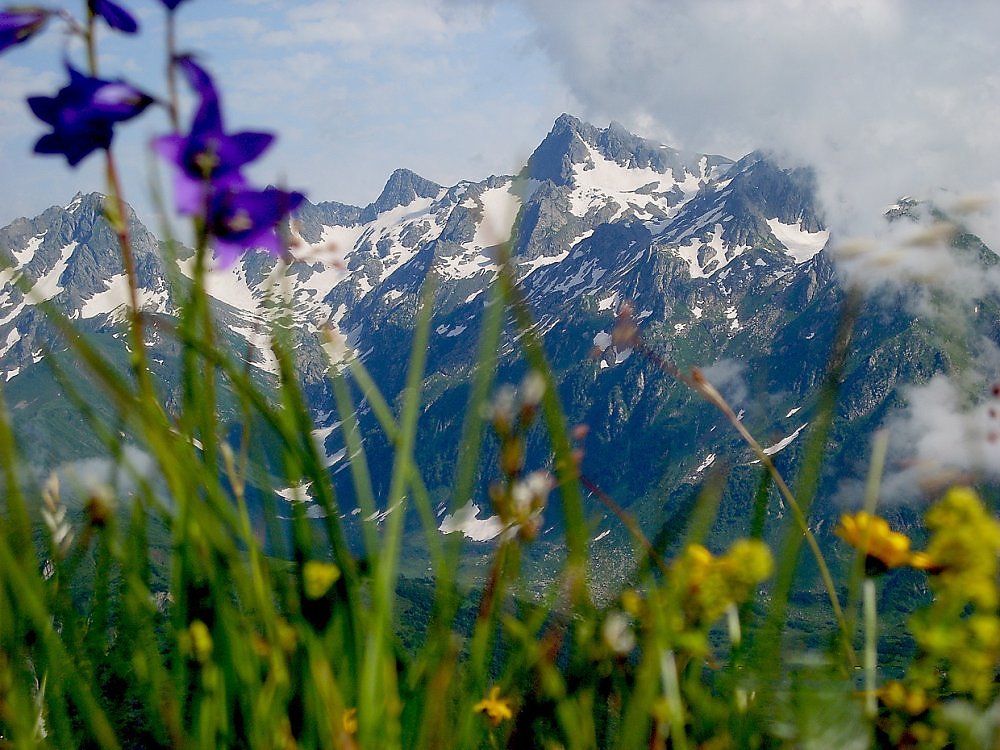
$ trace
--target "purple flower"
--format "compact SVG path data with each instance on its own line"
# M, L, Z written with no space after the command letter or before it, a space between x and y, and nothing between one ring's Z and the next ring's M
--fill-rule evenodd
M184 0L160 0L170 11L172 11Z
M263 190L257 190L244 185L219 191L212 196L206 216L207 230L216 239L214 244L220 264L228 267L247 249L257 248L280 254L284 248L276 230L276 225L304 201L304 194L269 187Z
M71 166L75 166L94 150L109 148L113 135L113 125L138 115L153 101L151 97L123 81L110 81L89 77L67 65L71 82L53 97L37 96L28 98L28 104L39 119L52 127L53 132L43 136L35 143L35 153L64 155Z
M209 74L195 62L194 58L189 55L183 55L174 58L174 63L183 73L191 86L199 96L199 106L194 118L193 128L202 129L216 128L222 130L222 121L220 97L213 81Z
M243 184L243 179L239 172L241 167L257 158L274 139L270 134L249 132L227 135L220 132L192 132L189 136L170 135L157 138L154 142L154 148L161 157L175 165L174 184L174 197L178 212L189 215L203 214L209 196L212 192Z
M154 140L154 150L175 167L174 190L178 212L204 217L207 232L213 239L219 262L226 267L247 249L260 248L280 255L283 247L276 231L277 225L305 199L301 193L269 188L260 191L250 186L241 173L242 168L259 157L273 141L273 134L258 132L225 133L219 95L210 75L190 57L179 57L175 62L199 97L199 104L188 135L165 135Z
M189 58L181 58L177 63L202 99L188 136L174 135L163 136L154 140L154 148L160 156L175 166L174 190L177 209L181 214L203 214L209 197L213 192L244 184L239 169L260 156L272 143L274 136L268 133L256 132L224 133L218 94L209 75Z
M26 10L0 12L0 52L14 45L25 41L42 28L51 12L46 10L38 9L24 9Z
M123 7L110 0L88 0L88 5L92 13L103 18L111 28L130 34L138 31L138 23L132 14Z

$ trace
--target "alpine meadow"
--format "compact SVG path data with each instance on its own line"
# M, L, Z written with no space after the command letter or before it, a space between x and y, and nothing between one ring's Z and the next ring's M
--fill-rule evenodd
M18 5L0 11L0 363L0 748L501 749L1000 748L1000 257L995 8L983 0L962 9L890 0L637 0L619 5L591 0L295 0L63 0L69 7Z

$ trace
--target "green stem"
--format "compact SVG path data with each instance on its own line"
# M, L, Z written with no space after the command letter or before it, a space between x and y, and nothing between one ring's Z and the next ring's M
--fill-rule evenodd
M146 357L142 313L140 307L139 285L127 216L127 211L120 178L113 152L108 147L105 151L106 159L106 179L111 201L110 222L117 238L129 292L130 314L130 335L131 343L130 364L143 398L151 404L159 404L149 375ZM96 27L94 10L88 8L87 21L84 34L90 76L98 77L99 71L96 43Z
M688 745L685 730L685 721L684 708L679 685L678 673L675 656L672 650L661 652L661 672L665 696L670 714L669 720L672 746L678 750L687 750Z
M877 699L876 695L877 675L877 618L875 585L872 579L866 578L863 585L863 594L865 630L864 670L865 676L865 703L866 713L870 719L877 715Z
M176 48L176 31L175 14L168 10L166 32L167 61L166 72L169 102L168 111L172 126L175 133L180 131L179 116L179 100L175 66Z
M858 660L850 641L850 631L839 598L834 581L817 540L808 524L806 516L791 490L769 456L748 430L730 406L716 389L696 373L693 382L695 388L708 400L720 409L769 473L791 513L796 525L801 532L815 559L821 578L843 638L845 651L852 665L857 665Z

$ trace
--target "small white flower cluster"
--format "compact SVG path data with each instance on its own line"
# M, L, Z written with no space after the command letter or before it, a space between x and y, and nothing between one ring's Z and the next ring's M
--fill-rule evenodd
M65 555L73 541L74 535L72 528L66 519L68 509L61 503L58 474L53 473L48 479L42 489L43 506L41 513L44 521L51 535L53 545L60 555Z
M524 377L519 387L506 385L499 388L485 415L489 419L500 442L498 462L502 478L490 486L490 495L494 508L506 528L505 539L516 535L525 540L535 539L542 526L542 513L547 503L548 495L556 484L549 471L537 470L525 474L525 436L538 411L546 391L546 381L540 372L530 370Z

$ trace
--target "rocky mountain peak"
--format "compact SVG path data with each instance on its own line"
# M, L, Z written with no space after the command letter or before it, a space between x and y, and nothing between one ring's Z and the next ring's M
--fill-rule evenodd
M393 171L376 201L365 208L361 218L362 221L369 221L379 214L397 207L407 205L417 198L432 198L437 196L442 189L440 185L424 178L409 170L400 168Z
M731 188L765 218L774 218L788 224L801 223L802 229L809 232L816 232L823 229L823 223L819 215L815 199L816 179L814 171L805 167L789 168L780 167L771 155L761 151L754 151L737 161L730 169L727 176L732 178Z
M585 132L594 128L568 114L562 114L556 119L550 132L532 154L526 167L527 177L541 181L549 181L557 185L566 186L571 184L574 164L584 163L588 157Z
M649 170L662 174L672 172L677 180L687 173L702 177L720 167L725 167L733 162L723 157L698 154L685 154L666 145L637 136L617 121L612 121L607 128L599 128L564 113L556 119L550 132L531 156L526 167L526 176L538 180L548 180L559 186L573 185L574 168L593 169L594 154L627 169Z

